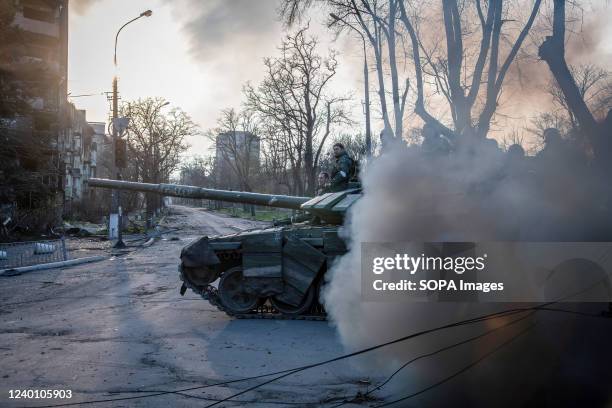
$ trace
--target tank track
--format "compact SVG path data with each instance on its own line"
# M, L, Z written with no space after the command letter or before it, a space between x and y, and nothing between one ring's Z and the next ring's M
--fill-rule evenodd
M184 278L181 271L181 278L185 286L201 296L220 311L232 317L239 319L264 319L287 320L327 321L327 316L322 306L317 304L312 307L307 314L295 315L289 315L281 313L269 303L264 304L259 306L250 313L235 313L225 308L222 303L219 297L217 288L210 285L202 289L191 284L188 280Z

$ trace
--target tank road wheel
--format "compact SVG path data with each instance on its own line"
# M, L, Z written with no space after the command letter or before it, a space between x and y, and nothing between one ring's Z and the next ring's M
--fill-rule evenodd
M243 288L244 284L244 280L242 269L237 267L228 270L222 275L218 286L219 296L224 307L228 309L229 312L238 313L248 313L258 306L259 301L258 296L245 292Z
M304 297L302 301L298 306L294 306L283 302L272 297L270 299L271 304L281 313L287 315L299 315L304 313L308 311L312 305L314 301L315 297L315 285L311 285Z

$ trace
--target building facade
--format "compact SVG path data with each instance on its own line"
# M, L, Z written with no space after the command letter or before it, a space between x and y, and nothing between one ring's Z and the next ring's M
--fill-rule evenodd
M64 141L61 147L63 162L65 170L64 181L64 216L83 216L89 218L94 218L102 213L109 200L107 192L89 188L88 183L89 178L109 178L111 173L112 149L112 139L105 133L106 124L102 122L87 122L86 117L86 111L76 108L73 104L69 104L69 114L70 126L65 133Z
M53 218L57 221L62 212L65 168L62 147L70 127L69 108L67 99L68 0L12 0L3 3L3 11L11 14L13 22L1 28L4 42L0 46L0 73L4 95L0 117L0 136L3 140L1 156L4 175L0 191L4 203L12 203L17 210L33 212L40 209L40 218L46 216L48 220L32 219L33 224L42 223L53 224ZM32 225L38 228L44 225Z
M98 145L94 128L86 121L86 111L77 109L73 104L69 104L68 115L70 126L64 133L63 142L61 146L61 154L65 171L64 176L64 213L69 216L88 203L90 197L87 180L97 175L97 169Z
M112 154L112 140L110 136L106 134L106 124L103 122L87 122L93 132L92 140L91 165L91 177L104 178L111 178Z

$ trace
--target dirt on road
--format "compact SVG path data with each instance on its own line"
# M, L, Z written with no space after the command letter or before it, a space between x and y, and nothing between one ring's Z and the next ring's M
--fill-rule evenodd
M266 225L262 223L229 217L197 208L172 206L163 227L175 229L149 247L134 246L118 254L103 248L110 257L105 261L68 268L34 272L0 279L0 406L44 406L106 400L93 406L140 406L144 407L195 406L201 407L268 379L250 380L215 386L208 385L297 367L334 357L344 352L333 329L325 322L260 320L233 320L190 291L181 298L177 266L181 248L193 238L235 232ZM341 362L298 373L244 394L224 406L328 406L367 390L368 382L348 361ZM48 390L71 390L71 399L10 399L9 390Z

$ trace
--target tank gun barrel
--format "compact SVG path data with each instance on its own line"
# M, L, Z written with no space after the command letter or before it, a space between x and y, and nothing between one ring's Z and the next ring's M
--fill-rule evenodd
M155 193L165 196L181 197L199 199L206 199L273 207L279 208L300 209L302 204L310 200L312 198L306 197L266 194L249 192L212 189L186 185L144 183L96 178L90 178L88 181L89 186L102 188L128 190L133 191Z

